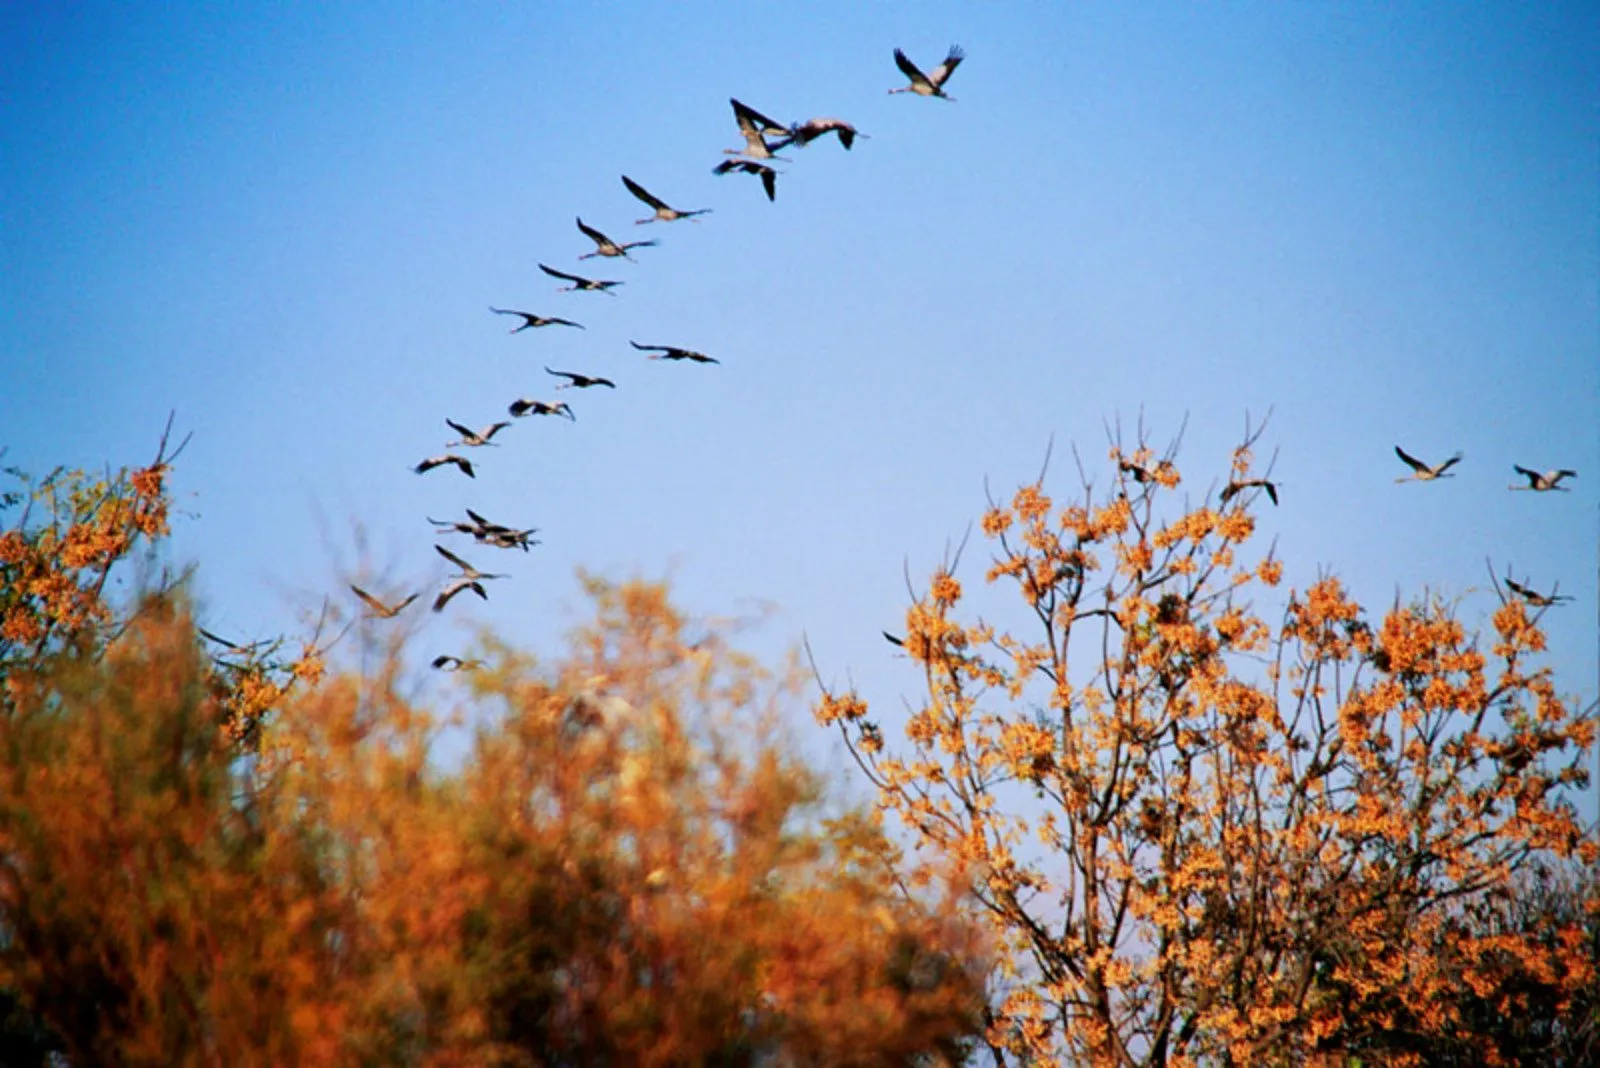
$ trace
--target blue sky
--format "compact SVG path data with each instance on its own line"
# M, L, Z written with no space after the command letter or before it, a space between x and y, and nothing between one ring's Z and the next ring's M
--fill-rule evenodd
M443 574L424 515L456 517L463 507L543 530L544 544L524 558L456 544L476 564L514 571L489 601L421 620L420 653L465 649L477 624L546 650L582 613L573 570L670 578L687 608L721 615L777 608L752 642L775 653L807 633L826 673L895 708L917 679L877 635L903 618L905 568L922 577L983 510L985 479L1000 492L1032 477L1054 438L1053 488L1073 491L1072 444L1104 485L1107 423L1146 424L1162 443L1188 419L1181 463L1198 498L1246 421L1273 411L1262 452L1276 451L1284 505L1263 517L1294 586L1332 569L1374 610L1427 587L1459 598L1469 626L1487 622L1486 560L1577 601L1546 616L1563 689L1596 696L1597 459L1600 15L1594 5L538 4L122 5L10 5L0 18L0 437L25 468L134 462L148 457L169 409L193 439L179 466L175 560L199 562L197 586L215 629L245 637L285 630L360 567L383 589L417 588ZM730 95L782 121L833 114L871 135L846 154L832 139L790 151L773 205L747 177L710 174L736 137ZM482 426L522 395L571 398L579 421L522 420L477 459L479 478L408 470L450 438L445 417ZM625 281L617 296L560 293L535 265L588 269L575 215L617 237L662 242L594 272ZM969 55L948 86L956 104L896 94L895 46L929 67L955 42ZM698 224L638 227L624 172L680 207L715 209ZM1465 451L1458 479L1398 487L1395 443L1430 459ZM1509 494L1513 463L1581 471L1571 494ZM589 329L509 333L489 304L578 319ZM617 391L552 393L543 364L613 376ZM650 363L628 340L702 349L721 366ZM975 585L986 553L975 541L964 577Z

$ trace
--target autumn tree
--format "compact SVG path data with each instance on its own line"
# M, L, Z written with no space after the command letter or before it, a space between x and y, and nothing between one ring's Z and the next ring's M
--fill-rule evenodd
M39 479L8 466L0 499L0 813L0 1059L9 1064L41 1063L49 1052L70 1049L75 1063L162 1063L175 1042L216 1050L217 1038L205 1030L239 1023L213 1005L200 1015L210 981L199 966L285 903L279 889L258 884L269 850L235 779L258 725L301 680L316 680L321 665L315 641L285 657L281 641L239 646L203 637L184 613L179 581L154 567L155 550L168 531L167 476L184 443L169 447L170 422L151 463L98 475L60 468ZM237 1005L259 1009L267 1000L246 990L253 955L269 969L273 958L233 944ZM238 1027L239 1033L262 1036L262 1026Z
M982 1023L980 937L938 893L909 900L894 889L891 848L868 815L830 803L780 731L781 711L797 698L788 674L772 675L736 649L728 632L683 616L657 584L588 582L596 616L548 663L486 640L482 666L453 676L446 710L437 688L421 687L389 620L355 624L343 645L223 642L198 628L180 583L150 582L118 602L106 595L111 569L165 533L167 452L153 465L101 479L56 474L19 492L4 536L5 708L0 711L0 988L6 995L5 1063L39 1063L56 1052L75 1065L426 1064L892 1064L960 1060ZM468 753L449 768L433 758L446 729Z
M502 649L470 679L480 727L460 773L441 776L426 756L438 720L401 699L390 678L371 685L341 677L294 706L264 742L296 753L280 780L298 811L319 811L360 916L349 945L365 963L354 969L347 1043L375 1062L558 1064L902 1064L922 1055L958 1060L979 1019L974 932L934 900L915 905L892 891L886 844L869 818L823 805L819 782L784 745L778 713L794 690L730 646L728 635L682 616L658 584L589 581L597 618L574 633L568 654L547 667Z
M1594 976L1595 948L1582 923L1568 915L1539 930L1472 920L1535 862L1597 857L1565 794L1583 783L1595 723L1555 689L1534 607L1510 594L1493 606L1488 640L1472 637L1453 604L1428 594L1372 619L1331 574L1288 594L1273 622L1256 599L1281 583L1282 563L1254 549L1257 506L1277 489L1255 469L1249 433L1220 485L1193 505L1181 495L1175 449L1111 448L1109 485L1061 503L1046 494L1043 476L987 510L981 528L994 553L985 581L1012 589L1021 606L1016 627L974 616L951 559L908 608L902 645L926 683L896 739L855 692L826 693L816 716L839 729L886 812L897 816L920 856L917 872L961 871L1000 951L987 1035L996 1060L1146 1065L1341 1062L1419 1063L1442 1036L1458 1036L1483 1064L1500 1055L1492 1038L1471 1036L1473 1013L1519 1014L1535 996L1556 1013Z
M5 480L0 494L0 620L0 717L13 712L17 693L31 676L67 658L95 658L108 648L146 602L163 603L161 595L175 589L180 580L150 566L156 548L169 532L168 474L189 439L172 446L170 417L152 461L101 475L59 467L40 479L12 465L0 470ZM248 744L260 719L276 706L298 679L315 677L320 670L320 628L314 628L311 640L292 650L280 639L238 645L211 635L216 669L211 679L221 703L218 710L234 740ZM114 585L122 579L132 580L119 598ZM144 564L143 573L126 574Z
M1431 952L1444 970L1462 967L1459 943L1498 945L1488 956L1472 960L1470 976L1463 974L1457 984L1459 1019L1453 1031L1425 1036L1419 1050L1428 1065L1466 1067L1486 1063L1576 1068L1600 1062L1600 969L1592 966L1600 962L1600 867L1541 861L1523 870L1514 881L1459 907L1441 929ZM1582 953L1592 965L1581 974L1526 966L1525 945L1531 942L1552 951L1562 947Z
M304 1062L314 1049L305 1012L336 977L337 956L322 938L341 927L343 898L321 865L315 825L277 820L267 799L251 795L226 718L227 701L192 623L173 594L151 594L96 657L63 656L15 677L12 706L0 727L0 978L74 1065L276 1064Z

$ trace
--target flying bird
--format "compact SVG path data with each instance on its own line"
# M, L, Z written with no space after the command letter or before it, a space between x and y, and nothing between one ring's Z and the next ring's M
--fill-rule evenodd
M556 325L562 325L581 329L585 329L581 324L562 318L541 316L523 311L494 308L490 307L491 312L502 315L509 315L521 317L524 321L523 325L514 328L511 333L521 332L528 329Z
M1219 497L1219 503L1225 504L1244 489L1254 487L1264 488L1273 505L1277 506L1279 502L1275 483L1267 479L1231 480L1222 491Z
M484 661L477 659L464 659L451 655L441 655L434 658L431 663L432 669L453 672L467 670L473 670L484 666Z
M1548 595L1539 593L1507 577L1505 581L1506 586L1524 600L1536 607L1547 607L1573 600L1571 596L1559 595L1554 592Z
M1437 465L1431 466L1407 453L1397 445L1394 450L1398 457L1413 470L1413 474L1396 479L1396 482L1415 481L1430 481L1445 477L1455 477L1446 472L1463 458L1463 454L1459 451L1448 459Z
M548 374L554 376L568 378L568 382L557 386L556 389L577 388L585 388L601 386L616 388L615 383L607 378L586 376L582 374L555 370L545 367Z
M537 540L532 540L531 536L538 532L539 528L519 529L491 522L469 508L465 514L477 525L476 540L498 548L521 547L526 553L531 545L540 544Z
M688 360L699 363L720 363L720 361L695 351L672 346L650 345L643 345L630 340L630 344L637 350L654 353L647 358L654 359L679 360Z
M592 280L557 270L543 264L539 264L540 269L549 276L571 282L570 286L562 287L559 291L588 291L609 292L614 287L625 283L618 281L610 281Z
M485 532L476 538L479 543L502 549L520 548L525 552L529 551L531 546L543 544L530 536L537 531L537 527L526 530L493 530Z
M509 577L500 573L486 573L482 572L458 556L441 546L435 545L436 552L459 569L458 577L464 578L474 581L488 580Z
M624 174L621 180L632 195L653 209L655 213L653 217L636 220L636 224L644 224L658 221L669 222L710 213L712 209L701 209L682 211L673 208Z
M1563 479L1569 477L1576 478L1579 473L1570 469L1560 469L1542 473L1514 464L1514 470L1528 480L1528 486L1509 486L1513 490L1528 490L1536 492L1561 491L1568 492L1569 488L1558 485Z
M487 601L487 594L480 583L472 579L463 577L457 579L445 587L436 598L432 607L433 612L441 612L453 597L464 590L470 590L476 593L483 600Z
M814 118L790 128L794 142L802 148L810 142L831 132L836 134L843 147L847 150L851 149L855 138L860 137L867 140L868 135L859 132L854 126L839 119L827 118Z
M911 92L918 95L943 98L954 102L954 98L947 95L942 87L964 58L964 52L957 46L952 46L943 62L931 72L924 75L900 48L895 50L894 55L897 66L910 81L909 85L889 90L890 93Z
M509 406L508 411L513 417L524 417L530 415L564 415L575 422L575 416L567 402L550 403L534 399L518 399Z
M1141 465L1128 460L1119 460L1119 471L1131 475L1137 482L1142 484L1150 481L1152 476L1149 470Z
M618 243L596 229L586 225L579 216L576 220L577 227L597 245L596 251L579 256L580 260L591 258L598 256L632 258L627 255L629 249L639 247L653 247L658 243L653 240L647 240L624 243Z
M460 440L447 443L447 448L456 445L471 447L478 447L498 444L490 440L501 430L512 425L509 421L498 421L479 431L474 431L464 425L447 418L446 422L449 427L462 436Z
M235 654L247 657L253 656L259 650L267 647L270 643L264 640L258 640L247 644L243 644L226 639L202 627L197 626L196 630L201 637L222 647L224 652L212 657L219 663L227 663L219 658L231 654Z
M455 533L462 533L477 536L483 532L477 523L465 523L458 521L442 521L426 517L428 522L435 526L435 534L439 535Z
M447 453L425 459L417 464L414 469L416 473L421 474L440 466L448 464L454 464L465 474L469 477L476 478L471 462L459 456Z
M465 509L470 522L435 520L428 516L428 521L434 525L436 534L461 533L471 535L477 542L499 548L521 548L527 552L531 545L540 543L531 536L538 532L538 528L518 529L491 522L470 509Z
M725 154L755 159L778 159L775 153L793 141L795 137L788 127L782 125L743 104L736 99L730 98L738 126L747 144L742 150L724 150ZM780 139L774 142L767 141L768 135Z
M371 618L394 618L421 595L414 593L399 603L394 605L386 604L361 588L351 583L350 588L371 610Z
M712 171L719 176L735 171L755 175L759 175L769 200L775 202L777 172L773 167L752 160L740 159L731 159L722 162Z

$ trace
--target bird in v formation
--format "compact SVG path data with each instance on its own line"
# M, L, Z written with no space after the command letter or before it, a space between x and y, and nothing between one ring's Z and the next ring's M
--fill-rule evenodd
M943 90L943 86L964 58L965 54L958 46L952 46L941 64L925 75L898 47L894 53L895 61L900 70L911 81L909 85L889 90L890 94L908 92L923 96L938 97L954 102Z
M720 361L699 352L674 346L654 345L646 345L630 340L630 344L637 350L651 353L648 359L661 359L677 361L686 360L701 363L720 363Z
M608 378L584 375L580 373L564 371L557 371L545 366L548 375L569 379L566 383L556 386L555 389L580 388L587 388L601 386L616 389L615 383Z
M795 137L789 128L770 119L734 98L729 98L741 134L745 140L745 148L724 150L727 155L759 160L774 159L788 163L775 153L793 142ZM776 137L776 141L768 142L767 137Z
M1504 580L1506 587L1533 606L1542 608L1549 607L1572 600L1572 597L1555 593L1542 594L1508 577Z
M541 263L539 267L542 272L552 277L572 283L570 286L562 287L557 291L577 291L610 292L614 287L625 284L621 281L591 279L558 270Z
M350 588L367 606L370 610L369 618L394 618L419 597L421 593L414 593L397 603L386 603L358 586L351 584Z
M1419 481L1431 481L1447 477L1454 477L1449 469L1462 460L1463 454L1459 451L1441 463L1431 465L1409 454L1397 444L1394 449L1395 453L1405 464L1411 468L1413 473L1396 479L1396 482Z
M792 142L802 145L833 132L847 150L861 133L843 120L819 118L785 127L736 99L730 99L745 147L727 152L732 158L715 168L717 175L739 172L759 177L769 201L775 200L777 171L758 160L777 159L776 152ZM528 548L534 529L522 530L492 524L468 508L469 523L431 521L440 533L466 533L481 543ZM505 576L482 572L440 545L434 549L461 570L436 598L432 610L439 612L458 594L468 590L487 600L481 581ZM679 221L710 213L711 209L678 210L626 175L621 179L628 192L652 209L653 215L635 223ZM579 218L574 219L579 230L595 243L595 251L579 256L580 260L598 257L628 258L631 249L656 246L656 241L619 242ZM511 424L501 420L478 430L447 418L445 423L461 437L446 446L480 447L496 444L492 439ZM623 282L588 278L539 263L540 270L548 276L569 283L562 291L610 292ZM583 325L570 319L490 306L492 314L512 316L523 320L511 333L557 325L583 329ZM563 415L576 422L570 405L519 397L507 408L513 418L529 415ZM654 359L708 363L721 362L700 352L676 346L629 343ZM546 373L567 380L555 388L617 388L609 378L547 368ZM469 477L476 477L471 461L449 452L424 459L413 468L418 474L451 464ZM351 586L377 617L392 618L420 595L413 594L398 605L385 604L363 590ZM433 667L456 671L477 663L443 655L433 662Z
M496 308L491 306L489 310L495 314L516 316L521 317L524 321L522 325L514 328L510 333L518 333L533 328L538 328L554 325L563 325L580 329L585 329L581 324L567 319L555 317L546 317L524 311Z
M788 125L781 124L735 98L729 98L745 146L723 151L730 157L713 168L716 174L742 173L758 177L770 202L776 199L777 171L764 160L786 162L776 154L789 145L801 147L832 133L847 151L863 133L845 120L822 117ZM953 101L944 87L966 56L958 46L951 46L941 64L925 73L900 49L894 49L894 61L909 82L888 92L907 93ZM471 534L481 543L527 547L533 530L519 530L490 523L468 510L473 522L444 525L445 530ZM713 209L678 210L625 174L620 178L629 193L652 210L652 216L634 221L638 224L696 219ZM483 574L438 545L436 549L463 570L434 602L436 612L464 589L488 599L480 580L503 576ZM1463 457L1459 452L1436 464L1426 463L1396 445L1394 452L1412 471L1395 481L1431 481L1454 476L1453 468ZM657 245L655 241L619 242L577 218L577 226L597 247L579 260L598 257L627 258L631 249ZM1513 465L1527 483L1509 488L1536 492L1569 491L1561 482L1578 474L1565 468L1542 472ZM508 407L511 416L549 415L577 420L569 404L519 398ZM631 346L655 359L709 363L721 362L695 350L665 345L646 345L630 340ZM543 273L569 283L562 291L609 292L622 281L594 280L540 264ZM492 313L520 317L523 321L512 333L554 325L583 329L583 325L568 319L491 306ZM1277 482L1263 478L1229 480L1219 496L1223 505L1248 488L1262 489L1274 505L1278 504ZM567 380L556 389L605 387L617 388L611 379L545 367L547 373ZM462 438L450 445L482 446L510 423L498 422L477 432L447 419ZM415 469L420 473L442 465L454 465L470 477L475 477L471 463L451 453L423 460ZM1542 594L1507 578L1506 586L1533 605L1548 606L1571 598ZM398 605L389 606L352 586L378 617L392 617L418 597L415 593ZM455 670L480 663L442 656L433 666ZM1149 472L1125 465L1125 472L1144 482Z
M712 170L714 174L723 175L736 172L759 176L768 199L775 202L777 172L774 168L758 161L746 159L730 159L722 162Z
M648 240L620 243L615 241L600 231L585 224L579 216L576 220L577 228L597 244L596 251L579 256L580 260L601 256L606 257L620 257L632 260L627 254L630 249L642 247L653 247L658 243L653 240Z
M475 581L491 580L510 577L502 573L485 573L442 546L435 545L436 552L453 565L458 568L458 575L453 577L466 578Z
M461 423L446 418L445 422L452 430L461 435L460 440L447 443L446 448L457 445L476 447L496 445L491 439L500 431L512 425L509 421L498 421L480 430L475 431Z
M424 459L413 468L416 473L422 474L435 468L446 465L454 465L466 475L472 478L476 478L472 463L464 458L450 453L446 453Z
M562 402L552 403L530 398L520 398L509 405L508 410L513 417L522 417L533 415L564 416L575 422L576 418L569 404Z
M1562 469L1540 472L1518 465L1513 465L1514 470L1527 480L1528 485L1511 485L1509 489L1539 492L1549 492L1553 491L1570 492L1569 488L1559 484L1565 477L1577 478L1577 471L1569 469Z
M673 208L664 201L653 195L641 185L624 174L621 181L632 195L653 209L655 213L652 217L635 220L635 224L646 224L659 221L670 222L682 219L692 219L697 216L710 213L712 209L679 210Z

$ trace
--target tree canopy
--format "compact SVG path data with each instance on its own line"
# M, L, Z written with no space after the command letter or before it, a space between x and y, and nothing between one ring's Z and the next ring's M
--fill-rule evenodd
M1253 435L1234 452L1231 468L1197 504L1183 496L1175 452L1112 446L1109 481L1061 503L1046 493L1043 476L987 509L981 527L994 555L984 576L1021 602L1000 622L971 613L955 561L946 561L907 610L901 644L924 684L895 740L854 692L824 694L815 714L840 730L870 785L930 866L961 869L1000 953L988 1042L1021 1061L1111 1064L1298 1063L1325 1056L1420 1064L1448 1048L1494 1063L1504 1036L1489 1018L1514 1019L1540 1006L1556 1033L1579 991L1594 989L1595 944L1580 907L1551 928L1504 922L1503 905L1537 864L1594 865L1600 850L1577 816L1568 788L1585 786L1596 723L1556 690L1534 606L1512 590L1501 591L1484 640L1470 634L1457 605L1429 593L1372 617L1331 573L1286 597L1274 619L1260 603L1284 574L1275 552L1255 549L1256 509L1277 487L1254 467Z
M1214 492L1185 500L1175 451L1112 448L1107 486L1058 503L1039 477L984 512L992 619L971 612L959 554L936 569L893 640L920 674L922 692L901 722L875 714L856 692L823 690L814 715L841 735L875 803L856 808L831 798L786 731L801 682L740 652L734 631L684 613L660 583L585 578L593 616L551 657L484 641L443 688L420 687L392 619L371 616L291 641L231 642L199 627L183 584L154 569L119 597L108 579L166 536L170 455L103 477L60 471L8 494L0 558L0 1037L8 1063L137 1064L873 1064L1586 1063L1600 1034L1600 845L1573 808L1596 730L1543 664L1542 605L1497 584L1483 637L1471 633L1461 604L1426 593L1372 618L1333 575L1285 592L1277 551L1256 549L1256 509L1277 487L1255 467L1249 438ZM442 730L471 731L466 757L447 768L432 757Z
M718 629L683 617L658 584L589 582L596 615L548 665L503 650L463 677L475 724L471 754L452 772L429 759L446 717L404 695L402 645L370 673L326 667L315 643L286 663L202 636L180 587L158 586L116 606L104 596L106 572L136 546L125 526L158 538L165 506L159 470L147 468L103 481L49 479L42 491L61 504L45 524L17 523L4 534L8 636L0 755L0 983L21 1013L8 1035L15 1049L59 1050L74 1064L614 1064L897 1063L936 1053L956 1060L980 1017L982 949L950 900L899 895L887 865L894 852L866 815L824 802L818 778L788 752L777 715L794 688L738 652Z

